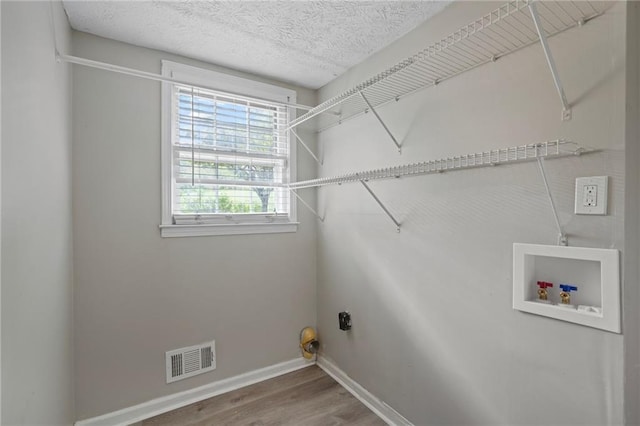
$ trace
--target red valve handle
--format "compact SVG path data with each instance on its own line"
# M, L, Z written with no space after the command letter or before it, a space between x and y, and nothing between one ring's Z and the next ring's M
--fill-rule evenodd
M550 288L548 287L553 287L553 283L541 281L538 281L537 284L541 289Z

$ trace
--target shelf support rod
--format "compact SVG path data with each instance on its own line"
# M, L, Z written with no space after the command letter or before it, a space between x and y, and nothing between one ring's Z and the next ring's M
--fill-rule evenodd
M324 222L324 218L319 215L308 203L303 200L297 192L296 190L289 188L290 192L310 211L316 216L316 218L322 222Z
M563 231L561 226L559 220L556 207L549 187L544 166L544 160L542 157L538 157L537 160L539 168L542 178L549 200L555 221L557 227L558 233L558 245L564 246L568 246L568 240L566 235Z
M216 91L232 95L239 95L236 93L225 91L211 85L193 84L186 80L177 78L170 77L154 73L103 62L88 59L64 54L60 54L56 49L56 61L74 64L92 68L100 69L117 73L155 81L185 85L191 87ZM313 107L296 103L284 102L281 104L294 108L304 110L311 110ZM255 99L269 102L273 102L267 98L252 97Z
M364 100L368 107L372 112L383 127L398 149L399 154L401 151L401 145L399 144L394 136L381 118L377 112L373 107L362 91L359 91L359 93L363 100Z
M400 232L400 224L386 207L370 188L365 181L366 180L360 180L362 184L374 199L388 216L394 223L396 227L397 232Z
M563 87L559 77L555 62L550 49L545 32L543 27L535 4L535 0L532 0L528 6L535 26L551 73L554 81L555 86L561 100L563 108L562 115L562 120L566 121L571 119L571 107L567 101Z
M308 146L293 129L290 129L291 132L300 143L313 158L321 167L323 163L314 153Z

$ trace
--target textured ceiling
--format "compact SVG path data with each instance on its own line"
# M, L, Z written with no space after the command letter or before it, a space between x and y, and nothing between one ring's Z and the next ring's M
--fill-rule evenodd
M444 8L450 1L199 1L195 0L175 1L67 1L62 2L74 29L136 45L165 51L311 88L319 88L351 67L397 39Z

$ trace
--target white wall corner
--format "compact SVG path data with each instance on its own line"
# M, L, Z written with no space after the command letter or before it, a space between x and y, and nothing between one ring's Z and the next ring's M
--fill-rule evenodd
M413 426L412 423L391 407L377 397L372 394L349 376L343 371L331 360L321 355L317 356L317 365L347 390L356 398L375 413L379 417L389 425L394 426Z

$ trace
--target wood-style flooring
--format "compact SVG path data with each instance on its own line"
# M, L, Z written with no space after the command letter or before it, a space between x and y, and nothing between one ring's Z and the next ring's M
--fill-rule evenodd
M384 426L384 422L321 369L315 365L199 402L143 421L142 426L160 425L183 426L225 425L232 426L274 426L278 425L313 426L339 426L343 425Z

